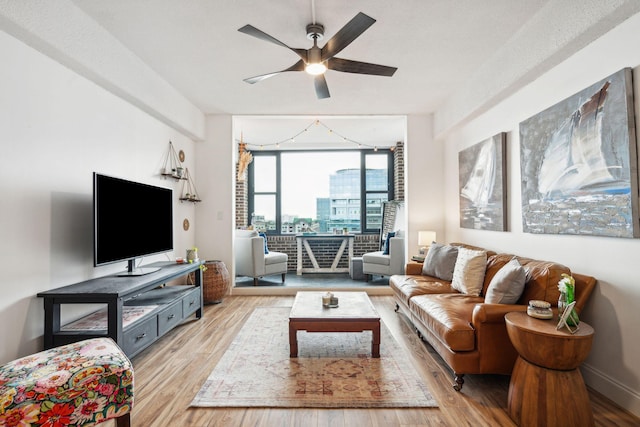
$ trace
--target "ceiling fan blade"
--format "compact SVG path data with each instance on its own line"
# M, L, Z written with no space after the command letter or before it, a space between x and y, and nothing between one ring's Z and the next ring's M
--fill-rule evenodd
M351 73L364 74L383 76L393 76L397 68L382 65L344 59L334 57L328 60L327 61L327 68L332 70Z
M332 57L341 51L373 24L376 20L361 12L360 12L332 37L325 45L322 49L322 59L323 61Z
M303 59L307 59L307 52L305 49L301 49L293 48L289 46L275 38L260 30L250 25L246 25L238 29L238 31L243 33L257 38L286 48L296 53Z
M330 97L328 86L325 78L323 74L315 76L314 83L316 94L318 99L324 99Z
M291 71L304 71L305 66L304 61L300 60L290 67L286 69L279 71L261 75L248 78L243 80L246 82L252 84L256 83L276 75L280 73Z

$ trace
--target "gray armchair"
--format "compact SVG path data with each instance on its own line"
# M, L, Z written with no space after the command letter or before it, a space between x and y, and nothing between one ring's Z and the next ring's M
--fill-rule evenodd
M371 275L390 276L396 274L404 274L405 258L404 238L401 234L400 236L389 238L389 253L385 254L381 251L372 252L363 254L363 272L369 281Z
M288 255L285 253L270 251L265 254L265 240L256 231L250 230L236 230L235 235L235 266L236 276L242 276L253 277L254 285L258 285L258 279L264 276L276 274L282 274L282 283L284 283L287 270Z

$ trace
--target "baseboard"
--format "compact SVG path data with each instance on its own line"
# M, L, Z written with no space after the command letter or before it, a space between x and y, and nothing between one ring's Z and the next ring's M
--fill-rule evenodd
M640 417L640 394L595 368L587 364L583 364L580 369L587 386L603 395L634 415Z

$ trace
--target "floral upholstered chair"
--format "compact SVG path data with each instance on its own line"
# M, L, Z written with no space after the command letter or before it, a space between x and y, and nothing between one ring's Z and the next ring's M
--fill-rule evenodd
M111 338L95 338L54 348L15 360L0 367L0 426L44 426L48 427L61 426L91 426L115 418L118 427L130 427L130 413L133 403L133 369L130 361Z

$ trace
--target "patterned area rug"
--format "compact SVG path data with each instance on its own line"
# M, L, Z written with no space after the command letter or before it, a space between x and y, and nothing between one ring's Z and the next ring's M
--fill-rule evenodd
M355 333L316 333L298 332L299 357L289 358L288 319L290 308L282 307L258 307L254 311L191 403L194 407L306 407L321 408L438 407L436 402L405 353L382 322L381 327L381 358L371 358L371 332Z

